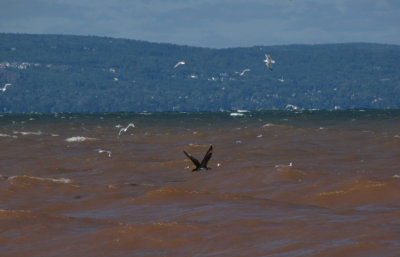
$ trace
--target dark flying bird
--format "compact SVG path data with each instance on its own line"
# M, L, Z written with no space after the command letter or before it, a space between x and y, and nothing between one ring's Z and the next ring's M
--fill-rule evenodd
M211 145L204 157L201 163L194 157L190 154L185 151L183 151L186 156L191 160L196 167L192 171L208 170L212 168L207 167L207 164L210 159L211 159L212 153L213 148L212 145Z

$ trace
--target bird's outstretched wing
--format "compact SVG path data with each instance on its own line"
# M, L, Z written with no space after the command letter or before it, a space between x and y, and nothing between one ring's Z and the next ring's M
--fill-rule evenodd
M200 164L198 160L190 154L185 151L183 151L186 156L191 160L196 167L196 169L200 167Z
M212 145L211 145L204 157L200 165L200 167L204 167L206 168L208 161L211 159L212 155L213 148Z

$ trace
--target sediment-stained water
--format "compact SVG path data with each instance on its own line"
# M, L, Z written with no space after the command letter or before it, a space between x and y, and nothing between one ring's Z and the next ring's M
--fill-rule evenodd
M244 112L244 116L232 116L228 113L56 114L4 114L0 117L0 256L241 256L398 256L400 249L400 111L388 110L383 111L353 110L354 111ZM209 145L213 145L214 153L208 165L212 170L191 172L194 166L184 154L183 149L201 160ZM136 125L120 133L130 122Z

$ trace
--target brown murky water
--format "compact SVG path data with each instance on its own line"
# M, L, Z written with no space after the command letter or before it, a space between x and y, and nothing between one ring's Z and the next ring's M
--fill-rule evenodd
M246 113L241 117L232 117L227 113L194 113L74 115L70 114L46 115L2 115L0 119L0 256L237 256L400 256L400 111L360 111L318 112L278 112ZM214 147L214 154L209 163L211 170L191 173L193 165L183 154L183 149L201 159L211 143ZM137 126L119 134L118 124L125 126L132 122Z

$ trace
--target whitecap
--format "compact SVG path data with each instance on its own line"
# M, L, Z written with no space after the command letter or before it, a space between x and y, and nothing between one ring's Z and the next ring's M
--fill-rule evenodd
M20 134L24 136L29 135L42 135L42 133L40 130L36 132L17 131L12 132L15 134Z
M7 179L11 181L18 178L27 179L43 181L48 181L56 183L62 183L67 184L72 182L72 180L67 178L63 178L55 179L53 178L39 177L24 175L20 175L22 176L12 176Z
M277 125L270 123L266 123L268 124L265 124L261 127L272 127Z
M244 116L244 114L242 113L237 112L234 112L230 113L230 116L237 117Z
M65 139L65 141L70 142L82 142L92 140L96 140L98 139L94 138L79 136L75 136L73 137L72 137Z
M209 144L201 144L189 143L189 146L192 147L208 147L211 145Z
M72 180L67 178L51 179L53 178L43 178L43 180L46 180L57 183L63 183L67 184L72 182Z
M293 167L293 162L290 162L288 165L284 164L279 164L275 165L275 168L289 167Z

